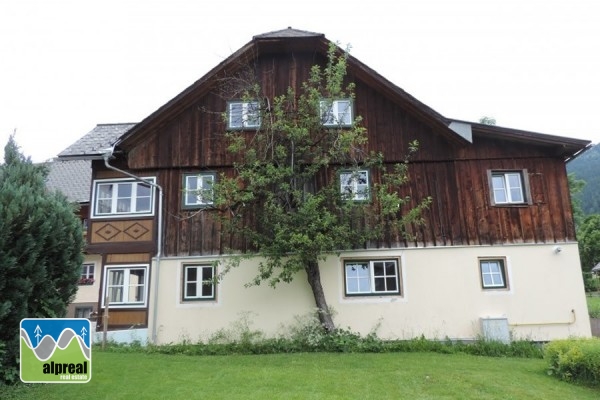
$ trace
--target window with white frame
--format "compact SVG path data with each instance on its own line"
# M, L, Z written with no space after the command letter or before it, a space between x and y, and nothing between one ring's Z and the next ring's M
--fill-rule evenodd
M322 100L320 103L320 108L322 123L326 126L351 126L353 121L352 102L350 99L344 99L340 100Z
M259 102L252 102L237 101L228 103L228 128L233 129L258 128L260 125L260 106Z
M344 262L345 284L345 294L348 296L373 295L401 295L400 274L398 259L387 259L385 260L347 260Z
M81 275L78 284L81 285L92 285L94 282L94 275L95 265L93 264L83 264L81 268Z
M370 199L369 176L369 170L355 170L353 171L342 171L339 173L340 181L340 192L346 200L362 201L366 201Z
M200 173L198 174L185 174L183 178L184 189L183 200L183 208L194 208L212 205L213 203L213 187L216 176L214 173Z
M128 265L126 266L107 266L104 280L105 294L102 300L104 305L106 295L108 298L110 307L142 307L146 306L147 299L148 279L148 265Z
M154 191L152 185L133 179L116 179L114 180L98 180L94 181L93 205L93 217L99 217L122 215L153 215ZM145 177L141 179L155 183L155 177Z
M81 274L81 279L93 279L94 277L94 273L95 265L93 264L84 264L82 265Z
M480 259L479 262L482 289L504 289L508 287L507 282L505 263L505 259Z
M215 298L214 267L212 265L183 265L183 300L209 300Z
M528 191L528 185L526 171L489 171L490 185L492 202L495 205L527 204L529 198Z

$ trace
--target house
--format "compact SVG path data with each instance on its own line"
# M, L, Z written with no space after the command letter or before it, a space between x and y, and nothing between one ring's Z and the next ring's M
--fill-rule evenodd
M103 150L110 147L111 143L135 124L104 124L96 127L81 139L61 152L58 158L46 162L48 173L46 180L46 187L51 191L58 191L64 194L68 200L79 205L79 217L82 223L84 235L87 235L88 227L89 208L91 192L91 179L92 173L91 162L87 157L101 155ZM70 318L88 318L92 312L97 312L100 285L99 277L102 260L100 255L90 253L86 251L84 257L78 289L75 298L68 306L66 316ZM71 157L71 154L78 154L78 157Z
M517 338L544 341L572 336L589 337L590 330L564 162L588 148L588 141L450 119L433 110L352 56L348 59L348 79L356 84L355 100L335 99L332 110L343 120L342 108L362 117L369 136L369 150L382 151L391 161L401 161L410 140L418 139L421 148L412 161L407 189L413 197L431 196L433 200L413 240L384 242L330 256L319 264L323 288L338 325L365 334L375 330L380 337L406 339L422 335L428 338L469 340L481 336L503 340ZM325 62L329 41L322 35L290 28L255 36L251 41L142 121L117 137L110 151L88 152L84 147L71 149L61 157L92 159L92 181L87 252L98 256L97 277L101 283L98 309L110 308L108 329L125 341L127 337L159 343L206 339L244 319L268 335L275 335L294 323L296 317L314 312L314 299L304 277L274 289L267 285L244 287L257 273L257 260L245 261L217 284L201 284L220 273L218 262L226 258L231 243L224 237L205 197L187 195L209 186L222 173L231 173L233 161L222 135L228 128L243 127L251 131L260 124L252 116L252 104L219 90L219 83L247 68L258 78L268 99L305 80L312 64ZM370 283L384 264L391 283L384 291ZM362 170L368 182L378 178ZM359 265L364 275L351 275Z

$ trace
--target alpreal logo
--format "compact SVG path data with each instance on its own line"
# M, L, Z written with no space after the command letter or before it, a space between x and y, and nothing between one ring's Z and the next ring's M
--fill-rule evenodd
M22 381L26 383L85 383L91 381L91 323L88 319L65 318L52 318L44 319L26 318L20 322L20 376Z

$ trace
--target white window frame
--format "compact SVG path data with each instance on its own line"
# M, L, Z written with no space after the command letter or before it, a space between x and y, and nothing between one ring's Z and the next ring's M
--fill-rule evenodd
M505 290L509 288L508 283L508 276L506 259L499 257L497 258L482 258L478 259L480 280L482 289L486 290L493 289L501 289Z
M149 264L133 264L131 265L106 265L104 271L104 293L102 297L102 307L105 307L106 297L109 296L109 308L146 308L148 299ZM141 285L143 300L130 302L126 301L129 297L131 288L139 287ZM110 272L123 271L123 282L118 284L109 285ZM134 270L144 270L144 279L142 284L132 283L131 276L131 272ZM110 298L110 289L114 287L115 288L121 287L121 301L115 301Z
M400 261L393 257L388 259L354 259L344 260L343 264L344 282L344 294L349 297L360 296L375 296L388 295L401 296L402 294ZM375 268L377 264L383 264L383 275L375 275ZM393 263L394 269L394 274L388 274L384 264ZM391 290L387 289L388 279L394 279L396 288ZM377 290L378 283L384 282L385 288L382 290ZM369 276L361 275L357 268L362 268ZM348 273L355 273L353 276ZM356 287L356 291L352 289Z
M216 296L216 286L214 282L209 285L205 284L206 280L203 279L205 270L210 270L211 280L215 278L215 267L210 264L184 264L182 270L183 275L182 280L183 287L182 290L182 300L187 302L188 301L211 300L215 300ZM196 280L192 281L188 281L188 269L196 269ZM188 285L192 284L195 286L196 295L188 295ZM210 294L206 295L203 294L203 287L205 287L210 285Z
M370 201L370 171L367 169L361 169L359 170L343 170L339 172L340 188L340 195L345 196L345 200L360 201ZM358 176L364 174L366 179L366 183L359 182Z
M194 208L210 206L214 203L212 187L216 181L216 174L211 172L212 173L188 173L184 174L183 181L184 188L183 189L183 208ZM201 189L189 189L191 178L196 178L201 184ZM211 188L205 188L209 184ZM196 201L190 201L190 197Z
M94 279L95 269L95 264L93 263L85 263L83 264L82 265L82 270L81 274L80 279ZM91 268L91 273L90 271Z
M153 183L151 184L142 182L138 180L130 178L112 179L102 179L94 180L92 199L92 217L96 219L103 218L113 218L116 216L154 216L154 207L155 189L154 185L156 181L156 177L142 177L141 179ZM138 197L138 187L146 185L150 188L149 205L149 209L141 211L130 211L136 209ZM131 183L131 197L121 198L121 200L130 198L129 211L119 211L119 202L118 191L119 185L127 185ZM107 201L110 200L110 212L104 212L100 213L98 210L100 201ZM111 197L102 198L100 192L101 186L111 186Z
M227 113L228 129L252 129L260 127L261 123L260 112L260 105L258 101L230 101L227 106Z
M353 103L351 99L340 99L336 100L320 100L320 112L322 123L325 126L331 127L336 126L342 126L344 127L351 126L353 122Z
M489 170L488 175L491 201L492 205L505 206L531 204L531 198L530 194L527 170ZM517 185L514 184L514 178L517 178Z

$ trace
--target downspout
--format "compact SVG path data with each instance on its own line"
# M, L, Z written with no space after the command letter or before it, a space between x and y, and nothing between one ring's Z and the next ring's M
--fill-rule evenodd
M162 254L162 246L163 200L163 190L161 186L153 182L144 179L109 164L108 160L113 154L114 148L112 148L103 155L105 166L110 169L137 180L157 189L159 193L158 210L158 221L157 244L157 251L154 258L156 262L156 271L154 279L154 297L152 321L151 342L156 345L157 339L157 322L159 285L160 265Z

